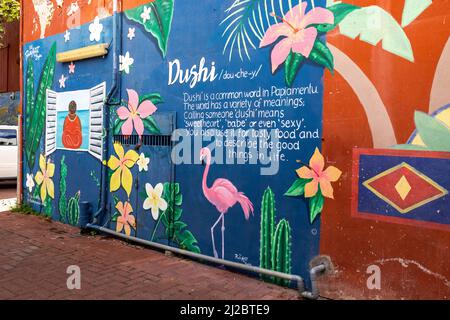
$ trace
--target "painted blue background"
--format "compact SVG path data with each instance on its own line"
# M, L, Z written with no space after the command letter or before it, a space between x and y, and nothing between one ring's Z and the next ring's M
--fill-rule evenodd
M358 212L370 213L392 217L445 224L450 224L450 210L448 206L449 196L448 194L440 198L428 203L405 214L401 214L394 208L378 197L363 185L365 181L383 172L404 162L410 165L427 176L447 190L450 190L450 179L448 175L444 174L450 165L450 159L407 157L387 156L361 155L360 159L359 178Z

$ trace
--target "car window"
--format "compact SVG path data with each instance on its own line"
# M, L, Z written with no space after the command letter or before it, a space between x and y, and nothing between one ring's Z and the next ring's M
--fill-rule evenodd
M0 129L0 146L17 146L17 134L16 130L12 129Z

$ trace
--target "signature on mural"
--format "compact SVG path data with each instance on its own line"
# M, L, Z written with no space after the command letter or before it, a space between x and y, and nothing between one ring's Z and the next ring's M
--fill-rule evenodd
M248 263L248 257L241 255L243 254L238 253L234 255L235 259L247 265L250 265L250 263Z
M30 46L25 52L25 59L27 60L31 58L36 61L38 61L42 58L42 54L40 54L40 46L36 46L30 45Z

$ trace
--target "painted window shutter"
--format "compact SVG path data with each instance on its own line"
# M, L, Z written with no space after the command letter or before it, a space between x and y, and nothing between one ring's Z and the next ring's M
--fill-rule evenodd
M90 116L89 149L89 153L101 161L102 159L103 137L103 111L104 101L106 97L106 83L104 82L90 89Z
M56 92L47 89L46 94L46 130L45 149L46 157L53 153L56 149L56 124L57 120L56 103L56 96L57 96Z

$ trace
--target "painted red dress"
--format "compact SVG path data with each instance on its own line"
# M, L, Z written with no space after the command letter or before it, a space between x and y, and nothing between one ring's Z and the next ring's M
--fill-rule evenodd
M81 122L78 116L76 114L75 117L72 121L68 115L64 122L64 126L62 136L62 141L65 148L70 149L79 149L82 144L82 137Z

